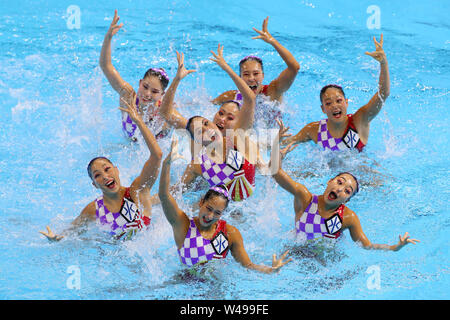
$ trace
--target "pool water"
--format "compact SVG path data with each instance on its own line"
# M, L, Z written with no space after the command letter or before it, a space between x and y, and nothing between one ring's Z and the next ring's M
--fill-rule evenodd
M450 28L447 17L450 3L439 1L412 1L408 2L376 1L283 1L275 9L272 1L247 2L239 1L69 1L4 1L0 3L0 117L2 121L0 140L0 209L0 299L388 299L449 299L449 272L449 142L448 109L450 70ZM93 225L82 234L66 238L58 243L50 243L38 232L48 225L60 233L98 193L91 184L85 169L90 159L98 155L106 155L120 168L122 184L129 185L149 156L145 146L128 142L122 134L118 98L98 66L101 45L114 13L117 8L124 26L113 39L113 63L124 79L137 88L138 82L149 67L163 67L172 79L176 72L176 50L185 52L185 65L198 71L182 81L176 96L183 114L189 116L200 113L212 118L216 108L207 101L235 85L209 58L219 43L223 44L225 60L236 70L239 60L246 55L255 54L263 58L267 84L286 67L273 48L260 40L252 40L265 17L269 16L269 30L299 61L301 69L282 105L286 123L294 134L306 124L324 117L320 109L319 90L326 83L337 83L343 86L350 101L349 114L366 103L377 90L379 65L363 52L375 50L371 37L384 33L384 47L390 66L391 95L372 125L368 145L363 154L322 152L313 144L303 144L289 154L284 163L284 170L315 193L322 193L328 179L341 171L351 170L361 180L361 190L347 205L358 214L365 233L372 242L394 244L405 231L421 241L418 245L408 245L398 252L368 251L355 244L347 232L337 244L318 250L312 246L292 255L293 261L274 274L266 275L246 270L231 258L207 266L208 278L216 281L182 280L183 270L176 251L171 229L159 206L154 207L151 229L126 242L115 243ZM293 244L294 213L292 196L280 188L271 177L258 176L255 194L246 203L234 205L224 219L241 230L247 252L255 263L270 265L272 253L280 254ZM380 29L369 29L367 8L374 3L380 10ZM79 29L68 27L70 5L78 6L81 13ZM187 212L202 193L194 191L177 200ZM181 160L172 165L172 182L182 174L187 162ZM164 141L162 147L166 154L169 142ZM157 182L151 193L157 193Z

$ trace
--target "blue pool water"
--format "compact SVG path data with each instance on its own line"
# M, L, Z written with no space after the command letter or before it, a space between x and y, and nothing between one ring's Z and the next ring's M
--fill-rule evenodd
M448 22L449 3L442 1L332 1L312 0L282 1L275 7L272 1L218 1L5 1L0 1L0 146L0 299L446 299L450 298L449 240L450 220L448 213L449 145L448 107L450 75L450 26ZM358 214L366 235L375 243L396 243L399 235L407 231L422 243L407 246L398 252L368 251L357 246L347 233L335 248L327 249L322 257L296 257L277 274L265 275L245 270L231 258L210 267L219 282L178 281L181 270L170 227L158 206L154 207L151 229L128 242L115 244L93 226L79 237L69 237L58 243L50 243L37 232L49 225L57 232L63 230L97 194L86 173L85 167L90 159L101 154L110 157L120 169L122 182L127 186L137 174L149 154L144 147L127 142L121 132L117 97L97 66L101 45L116 8L125 26L113 40L113 62L123 78L136 88L145 71L152 66L164 67L172 78L176 71L175 50L185 52L187 67L198 71L184 80L176 95L186 115L198 113L212 116L216 110L207 100L234 86L230 78L209 59L219 42L224 45L224 57L236 71L240 58L255 53L264 59L266 84L275 78L286 66L270 45L252 38L266 16L270 16L269 31L300 61L301 69L282 106L293 134L309 122L322 119L318 95L323 84L340 83L350 100L349 113L366 103L377 89L379 66L363 52L375 50L371 37L384 34L384 48L390 64L391 94L379 115L372 123L368 147L362 155L322 153L313 144L302 145L289 155L284 165L287 172L313 192L321 193L328 179L339 171L350 170L361 179L362 189L347 205ZM254 262L270 265L272 253L280 253L291 244L294 224L293 199L269 177L258 176L256 193L240 209L244 216L225 216L226 220L241 230L247 251ZM80 29L69 29L67 7L77 5L81 11ZM380 8L380 29L369 29L367 7L374 4ZM201 193L193 192L178 200L185 210ZM180 161L172 167L173 182L183 172L186 162ZM70 284L79 270L79 287ZM379 276L378 285L372 285L375 274Z

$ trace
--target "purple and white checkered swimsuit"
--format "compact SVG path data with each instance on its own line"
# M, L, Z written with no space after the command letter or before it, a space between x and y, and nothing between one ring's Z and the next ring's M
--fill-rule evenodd
M178 251L182 263L188 266L192 266L197 264L206 262L211 260L214 258L218 259L225 258L228 252L228 249L221 254L223 255L218 255L214 249L212 245L212 240L206 239L200 234L200 232L196 226L194 220L190 217L190 225L188 230L182 247ZM220 231L225 227L226 222L220 219L217 228L216 233ZM226 244L228 247L228 242Z
M96 214L97 220L102 227L106 228L110 235L115 237L119 237L123 236L123 234L131 231L130 236L132 232L134 232L142 228L145 224L140 213L135 205L131 200L127 202L135 218L131 221L127 221L121 213L122 212L110 212L106 207L103 200L103 196L101 196L95 200Z
M154 135L157 139L159 134L160 134L163 128L164 123L164 119L157 113L150 118L149 114L145 114L143 118L144 122ZM137 130L137 126L131 118L127 112L122 112L122 129L126 137L130 139L136 139ZM136 109L139 104L139 100L140 99L136 98Z
M319 123L318 136L317 143L323 147L325 149L330 149L333 151L339 151L348 150L347 146L341 138L336 138L332 137L332 136L328 130L327 125L327 123L328 119L322 119Z
M325 237L332 238L337 238L340 234L340 230L342 226L342 218L343 210L345 206L341 205L338 209L337 212L341 219L337 219L336 215L326 221L323 217L321 217L318 211L318 196L313 194L312 200L300 218L295 224L296 230L296 234L302 234L306 236L306 240L311 240L317 238ZM330 234L327 229L327 225L326 224L328 220L330 221L329 228L333 228L333 234Z
M200 156L202 175L204 179L208 182L210 186L214 186L222 184L226 184L234 179L234 173L237 171L225 163L218 164L211 160L207 155L205 149L203 149Z

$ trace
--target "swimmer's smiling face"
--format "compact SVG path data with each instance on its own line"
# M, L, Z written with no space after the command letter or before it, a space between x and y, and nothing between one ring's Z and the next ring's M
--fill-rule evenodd
M200 203L199 214L198 213L199 222L202 227L207 228L211 226L219 220L227 207L227 200L220 196L213 196L206 200L201 199Z
M233 102L227 102L223 104L215 115L213 120L216 125L223 135L225 134L225 130L234 128L237 121L237 116L239 112L239 110L237 104Z
M164 90L162 86L161 82L157 76L148 76L140 80L139 84L139 88L137 94L141 103L145 105L157 102L161 99L164 93Z
M201 117L197 117L190 123L190 128L195 140L197 137L201 137L201 143L205 146L211 143L211 142L218 141L223 138L221 131L219 129L215 123L205 118Z
M91 176L93 185L104 193L115 193L119 191L121 186L119 176L119 172L118 168L114 166L111 162L106 159L97 159L92 163L91 168Z
M358 186L356 181L354 177L348 173L344 173L339 175L332 179L328 182L327 187L323 195L325 203L338 206L348 201L357 191Z
M326 90L321 97L321 101L322 103L321 107L323 112L327 115L328 119L336 122L345 121L347 113L348 101L345 97L341 90L331 87Z
M262 83L264 79L264 73L261 65L258 61L254 60L247 60L241 65L240 76L252 90L255 94L259 94L262 89Z

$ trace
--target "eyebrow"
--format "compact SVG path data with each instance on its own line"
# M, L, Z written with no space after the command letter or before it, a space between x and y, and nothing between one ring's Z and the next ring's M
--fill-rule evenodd
M349 187L352 189L352 193L354 193L354 190L352 186L350 185ZM347 180L342 176L338 176L341 178L345 180L346 182Z

